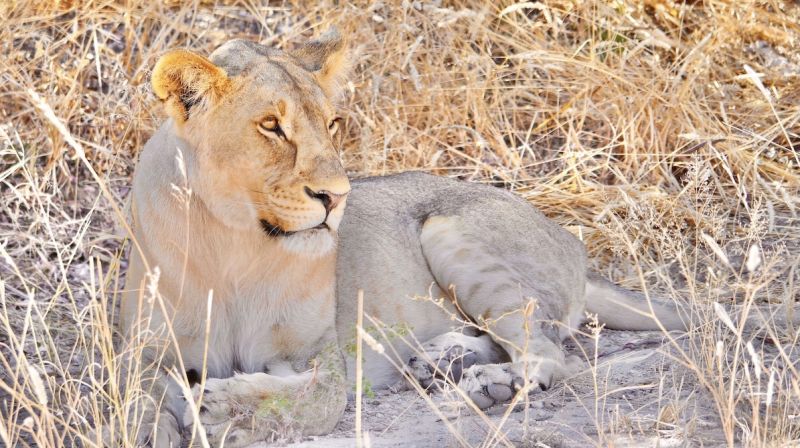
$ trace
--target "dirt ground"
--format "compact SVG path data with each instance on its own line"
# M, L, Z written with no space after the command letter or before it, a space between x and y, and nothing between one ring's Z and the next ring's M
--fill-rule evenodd
M491 424L499 428L503 438L497 439L489 424L467 409L456 407L446 411L457 434L471 446L484 446L493 440L501 446L556 448L598 446L635 447L724 446L725 441L711 401L686 372L670 355L670 345L660 333L603 330L598 338L583 336L568 344L570 355L597 357L596 366L546 391L532 394L528 403L518 405L506 416L507 407L495 407L486 412ZM462 446L440 418L415 391L394 392L384 389L363 401L363 427L370 447L439 447ZM288 445L292 447L317 448L351 447L355 445L355 410L351 396L344 418L333 434ZM439 409L448 409L448 394L437 392L431 395ZM677 339L679 347L686 341Z

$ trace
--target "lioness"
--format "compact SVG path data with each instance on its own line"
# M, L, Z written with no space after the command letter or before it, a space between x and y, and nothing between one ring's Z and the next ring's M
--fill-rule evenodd
M229 41L208 58L183 50L169 52L158 61L152 75L153 92L162 100L170 117L145 145L134 179L132 209L135 242L121 311L123 328L133 339L146 331L160 337L169 348L148 388L155 399L164 399L158 415L153 416L154 446L179 446L181 430L198 416L212 444L234 447L269 438L276 430L293 430L305 435L330 433L344 412L348 383L354 376L353 359L346 361L339 348L353 341L357 291L364 290L365 312L389 326L407 324L436 363L456 361L459 386L482 408L511 399L521 383L548 386L568 373L574 361L566 358L560 341L583 320L587 308L609 327L621 329L684 329L684 324L671 307L649 304L589 273L583 244L523 200L504 190L415 173L348 181L335 144L340 122L333 104L348 67L345 46L337 33L331 32L290 53L242 40ZM368 352L363 374L375 388L393 383L402 377L386 356ZM398 343L399 356L421 383L430 384L438 370ZM453 332L449 312L489 325L487 333ZM206 380L185 398L168 370L178 367L189 381ZM153 268L159 267L157 289L165 305L152 299ZM432 301L410 300L414 295L446 299L441 307ZM184 399L203 400L196 414Z

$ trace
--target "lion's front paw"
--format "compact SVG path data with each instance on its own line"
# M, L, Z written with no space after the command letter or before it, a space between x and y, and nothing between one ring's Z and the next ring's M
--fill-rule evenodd
M155 448L179 448L181 445L181 436L179 430L178 423L175 417L171 413L163 412L159 414L156 426L156 430L151 440L151 445Z
M206 380L205 387L201 389L200 385L195 385L192 389L192 399L199 405L194 412L191 406L187 406L184 415L183 422L185 427L192 429L195 425L195 415L199 419L198 423L205 434L210 446L221 446L223 442L226 447L234 447L246 446L253 442L252 437L252 430L238 427L237 423L241 420L242 414L241 405L230 389L229 381L225 379L215 379L211 378ZM195 440L199 439L196 435Z
M206 425L220 425L230 420L231 412L231 398L225 386L226 381L222 379L216 379L210 378L205 382L205 387L201 389L199 383L192 388L192 398L195 403L199 403L199 408L196 410L202 424ZM191 424L193 417L192 406L187 406L184 417L184 424Z
M131 427L130 430L134 437L134 445L138 447L167 448L179 448L181 445L181 436L177 420L171 413L165 411L158 413L152 410L147 410L144 420L141 424L136 427ZM110 425L104 425L97 430L99 433L94 436L99 436L103 442L103 446L123 446L128 445L130 441L123 440L122 435L119 431L113 431Z

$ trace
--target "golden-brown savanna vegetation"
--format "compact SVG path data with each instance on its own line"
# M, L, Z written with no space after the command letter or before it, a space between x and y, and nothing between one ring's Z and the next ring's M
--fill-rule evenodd
M0 9L0 446L102 446L95 429L105 423L132 441L124 422L136 422L132 388L124 387L121 356L114 349L114 308L125 272L125 205L138 152L164 116L148 87L149 74L159 54L182 46L206 54L228 39L241 36L284 49L335 24L353 48L353 71L341 109L346 131L342 149L343 164L352 176L378 175L418 169L512 190L579 235L588 247L594 268L625 286L673 298L707 313L708 322L671 345L671 360L712 407L724 446L795 446L800 440L800 390L798 328L771 326L755 334L742 331L740 314L768 306L781 315L800 297L800 67L800 6L791 1L709 0L556 0L513 3L472 0L442 1L284 1L3 0ZM679 400L665 404L650 428L658 430L681 421L680 443L692 444L691 419L678 417L685 409ZM586 444L610 445L601 426ZM486 437L484 445L504 444L502 437Z

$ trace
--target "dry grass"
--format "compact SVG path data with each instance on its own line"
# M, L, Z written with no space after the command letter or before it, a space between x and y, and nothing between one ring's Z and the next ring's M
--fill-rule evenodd
M343 110L348 132L343 151L346 167L353 176L424 170L512 189L582 236L598 269L629 287L653 289L695 305L793 303L800 297L800 225L797 214L800 206L800 107L800 10L793 2L714 0L682 3L670 0L554 0L507 7L479 1L358 3L349 1L290 4L244 0L211 7L210 2L90 1L11 0L0 4L0 216L0 441L8 446L101 445L92 430L98 422L121 422L135 417L135 399L118 385L121 359L114 351L113 310L125 265L118 209L124 205L137 152L162 118L147 85L149 71L161 51L182 45L206 53L230 37L246 37L281 47L335 23L357 51L355 70ZM712 397L728 445L781 446L800 440L797 330L769 329L767 338L751 340L713 314L707 325L694 332L678 358Z

